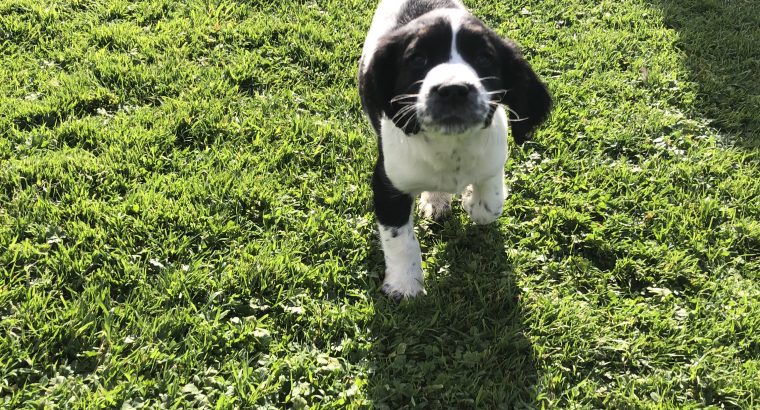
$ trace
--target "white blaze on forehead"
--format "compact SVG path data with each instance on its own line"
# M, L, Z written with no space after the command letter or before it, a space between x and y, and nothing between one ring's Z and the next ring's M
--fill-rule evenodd
M464 21L467 15L466 10L450 9L445 9L445 17L448 21L450 25L452 33L449 60L433 68L427 73L420 90L420 103L424 104L425 97L429 92L432 87L443 84L454 83L464 83L474 85L481 94L486 91L485 90L479 80L479 76L473 67L467 63L459 52L456 45L457 41L457 36Z
M456 42L457 36L467 12L463 10L452 10L447 16L448 20L449 20L452 32L452 37L451 50L450 61L463 62L463 60L456 47Z
M417 114L419 121L424 128L427 124L431 124L433 120L431 106L428 105L431 100L433 94L432 90L438 86L449 84L469 84L476 90L477 96L476 105L484 116L488 109L489 94L481 82L479 75L473 66L468 63L460 53L457 47L457 37L469 14L465 10L451 9L442 9L443 16L451 27L451 41L448 61L437 65L426 74L419 91L417 102Z

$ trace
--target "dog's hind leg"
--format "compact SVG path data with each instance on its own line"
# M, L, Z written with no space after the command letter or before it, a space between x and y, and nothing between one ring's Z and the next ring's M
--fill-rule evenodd
M426 191L421 194L418 204L418 212L422 217L435 220L439 220L447 216L451 213L451 201L452 195L444 192L434 192Z

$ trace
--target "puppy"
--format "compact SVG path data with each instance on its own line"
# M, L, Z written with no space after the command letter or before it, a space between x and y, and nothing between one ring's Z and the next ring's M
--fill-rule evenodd
M386 267L383 291L392 298L399 299L424 294L420 247L414 233L412 211L415 197L420 194L419 211L423 216L437 219L449 214L452 194L462 193L462 206L476 224L492 223L501 215L505 198L504 169L507 153L507 135L510 127L515 141L520 144L526 140L533 129L545 120L551 108L551 96L513 43L500 37L469 12L459 0L382 0L377 9L364 45L359 68L359 89L363 108L377 135L379 152L372 180L375 210Z

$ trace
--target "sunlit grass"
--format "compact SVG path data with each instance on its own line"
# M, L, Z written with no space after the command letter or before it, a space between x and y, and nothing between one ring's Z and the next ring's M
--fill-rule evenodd
M507 169L512 191L498 225L473 227L460 208L442 225L420 222L418 228L427 274L427 297L394 305L378 291L383 272L368 185L376 148L356 92L356 65L374 5L361 1L68 1L0 0L0 401L4 407L115 408L160 407L427 408L752 408L760 405L760 160L751 146L757 135L756 85L721 95L694 62L706 59L725 76L740 80L751 60L716 62L700 43L709 38L676 14L678 1L466 2L491 26L520 43L533 66L548 83L557 104L550 120L523 149L512 147ZM707 15L753 10L749 2L715 2L687 12ZM760 44L756 29L746 42Z

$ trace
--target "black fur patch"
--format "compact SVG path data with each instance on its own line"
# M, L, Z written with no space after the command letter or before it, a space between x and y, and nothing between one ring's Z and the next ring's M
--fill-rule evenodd
M412 0L405 3L400 11L397 23L396 28L400 27L425 14L431 11L442 8L458 8L459 6L454 2L450 0Z
M453 34L449 22L441 18L431 18L417 20L394 31L380 41L365 72L360 74L359 82L362 104L378 136L380 135L380 121L383 113L408 134L416 134L421 129L415 112L400 112L409 103L415 100L411 98L391 101L407 94L417 94L427 73L434 67L450 59L450 49L444 44L451 44ZM419 62L420 57L423 63Z
M403 226L409 221L413 200L411 195L402 192L395 188L388 178L384 168L382 155L380 155L376 164L372 179L373 197L377 221L384 226L396 228ZM394 229L391 233L393 238L398 237L398 231Z
M495 92L491 95L492 101L506 104L510 109L509 113L510 125L515 140L519 145L529 138L531 132L547 118L552 106L551 97L545 85L540 81L515 44L500 37L475 17L471 16L463 24L457 34L456 43L457 50L476 71L480 77L485 79L480 81L489 92ZM484 127L490 126L496 107L492 105Z

